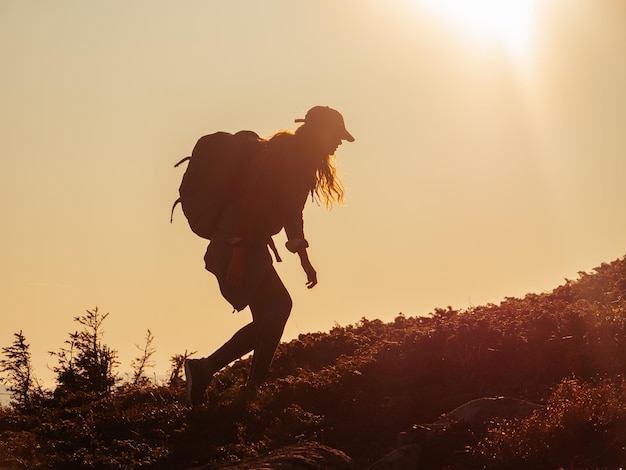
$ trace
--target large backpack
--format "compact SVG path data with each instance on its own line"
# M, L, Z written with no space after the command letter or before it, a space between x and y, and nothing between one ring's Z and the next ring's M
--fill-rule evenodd
M184 158L175 165L176 168L185 161L189 162L179 188L180 197L172 205L171 223L176 205L180 203L192 231L203 238L211 239L215 232L221 214L228 202L233 200L243 189L248 180L251 161L260 154L266 142L253 131L241 131L234 134L219 132L201 137L196 144L190 156Z

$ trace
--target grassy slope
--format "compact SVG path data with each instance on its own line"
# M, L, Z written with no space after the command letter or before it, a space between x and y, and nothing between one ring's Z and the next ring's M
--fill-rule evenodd
M472 452L457 455L452 448L432 457L439 466L466 468L484 465L506 468L544 462L547 467L618 466L626 457L620 449L626 446L626 398L621 378L626 369L626 257L583 274L546 294L530 294L522 299L510 298L498 305L488 305L461 311L440 308L427 317L398 317L391 323L364 320L355 325L335 328L328 333L311 333L281 345L273 365L273 378L253 397L245 396L241 388L247 371L248 361L240 361L217 375L209 391L210 405L201 414L190 416L185 405L183 387L118 388L111 397L73 397L46 401L33 413L19 413L5 409L0 416L0 466L25 464L31 467L48 462L63 468L124 468L143 467L175 468L250 456L303 440L314 440L344 450L361 468L395 448L397 433L416 423L432 422L441 414L476 397L506 395L549 404L545 412L521 423L497 423L486 436L476 436Z

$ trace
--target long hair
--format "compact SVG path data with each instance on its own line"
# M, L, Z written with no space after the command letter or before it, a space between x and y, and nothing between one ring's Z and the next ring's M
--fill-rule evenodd
M306 155L306 161L312 165L311 169L314 174L312 180L312 184L310 189L312 197L320 201L330 210L335 202L342 206L344 199L344 189L336 170L334 155L325 155L314 152L309 145L303 144L303 145L303 151ZM302 130L306 127L304 125L296 130L295 134L290 131L280 131L267 140L274 144L278 144L287 138L301 135L305 141L308 137Z
M342 206L344 197L344 189L339 178L334 163L335 155L326 155L321 160L316 172L316 179L313 191L316 197L323 202L328 209L331 209L334 202Z

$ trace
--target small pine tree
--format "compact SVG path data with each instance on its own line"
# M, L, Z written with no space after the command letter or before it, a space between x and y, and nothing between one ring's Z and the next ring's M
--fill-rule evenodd
M133 369L133 385L146 385L149 383L149 379L144 376L145 370L147 368L154 367L154 363L151 359L156 350L152 346L154 337L148 328L143 348L136 344L142 355L132 360L131 365Z
M106 345L102 344L101 339L103 335L102 324L109 314L100 314L97 307L95 309L86 311L86 315L74 318L75 321L82 325L83 329L69 334L70 339L65 341L68 346L57 352L49 352L58 358L59 365L52 370L57 374L57 379L60 389L72 392L87 392L106 393L110 392L117 379L114 368L117 364L117 352Z
M26 409L30 407L32 397L39 387L32 371L31 358L29 349L30 345L26 343L26 339L21 330L19 333L14 333L14 341L12 345L7 347L2 348L2 354L6 357L0 360L0 372L6 374L5 378L0 378L0 381L6 384L13 400L12 405L19 408Z

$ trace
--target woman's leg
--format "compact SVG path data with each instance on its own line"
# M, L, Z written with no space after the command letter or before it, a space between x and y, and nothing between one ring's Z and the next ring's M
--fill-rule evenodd
M254 322L251 322L235 333L232 338L212 354L206 358L206 364L212 375L217 372L232 362L247 354L255 349L257 337L256 326Z
M185 363L185 373L187 380L188 393L191 403L195 406L201 403L206 389L210 382L212 375L235 360L254 350L254 355L249 377L249 384L258 383L265 380L270 364L291 310L291 298L271 263L271 258L264 244L257 253L252 251L253 256L248 267L248 276L253 273L251 284L255 289L249 304L253 317L253 321L239 330L234 336L210 356L200 359L188 359ZM234 306L240 304L242 300L238 289L233 289L222 281L225 277L225 268L231 255L230 246L220 246L212 241L205 257L207 269L215 274L218 279L222 293Z
M184 364L187 387L188 398L194 408L200 405L203 401L205 393L213 375L227 365L251 351L255 348L257 341L256 325L252 322L242 328L228 341L216 351L208 357L199 359L187 359Z
M249 305L253 316L254 331L256 335L254 350L248 381L248 386L252 387L266 380L273 357L281 338L292 308L292 300L287 290L273 267Z

